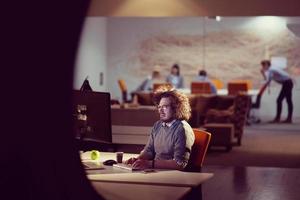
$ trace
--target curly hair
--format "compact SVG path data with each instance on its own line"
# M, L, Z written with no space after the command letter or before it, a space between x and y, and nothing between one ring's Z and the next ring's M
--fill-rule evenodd
M168 85L163 85L154 91L153 101L155 105L159 105L160 100L163 98L170 98L171 102L171 106L172 108L175 112L175 118L177 119L184 120L188 121L191 116L191 106L190 106L188 97L184 94L178 91L174 88Z

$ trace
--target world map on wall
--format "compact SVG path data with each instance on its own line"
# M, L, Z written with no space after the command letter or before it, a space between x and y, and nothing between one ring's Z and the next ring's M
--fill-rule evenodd
M181 68L181 72L185 79L186 85L189 85L200 69L206 69L210 77L220 79L225 83L231 80L240 79L247 79L252 80L253 87L257 87L261 84L262 78L260 75L260 62L267 57L270 58L273 56L285 57L288 61L286 70L293 76L300 76L300 39L287 29L278 33L267 32L263 35L254 30L246 29L239 29L235 30L231 30L215 32L211 32L207 35L159 34L141 41L135 57L131 57L131 62L136 62L139 68L131 71L132 75L137 76L145 76L151 73L154 67L158 65L160 70L163 75L168 75L171 66L175 63L179 64Z

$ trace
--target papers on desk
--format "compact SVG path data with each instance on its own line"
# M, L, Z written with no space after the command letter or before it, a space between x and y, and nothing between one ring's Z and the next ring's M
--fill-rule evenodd
M87 151L85 152L80 152L80 157L82 161L87 160L91 160L91 151Z
M100 161L99 159L95 160L92 160L91 157L91 151L87 152L85 152L80 154L81 159L82 163L85 168L85 169L90 170L92 170L105 169L103 165Z
M102 163L90 161L86 161L82 162L82 163L85 168L85 169L90 170L94 170L105 169Z

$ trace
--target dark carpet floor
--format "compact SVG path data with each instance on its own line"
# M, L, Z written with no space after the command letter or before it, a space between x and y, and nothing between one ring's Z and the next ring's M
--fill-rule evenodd
M300 122L296 121L292 124L272 124L264 123L246 126L241 146L234 146L231 152L217 151L211 151L207 154L204 165L212 165L235 166L254 166L275 167L296 168L300 168Z

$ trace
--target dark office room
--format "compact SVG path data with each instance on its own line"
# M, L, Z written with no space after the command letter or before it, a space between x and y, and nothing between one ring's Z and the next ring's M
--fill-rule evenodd
M75 199L94 200L98 199L117 200L221 200L298 200L300 181L300 108L298 101L300 97L300 18L299 3L295 0L245 0L89 0L67 1L61 2L35 2L9 3L2 26L3 52L1 69L3 92L1 96L2 114L0 177L0 199L60 200Z

